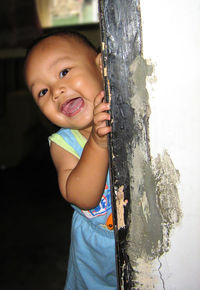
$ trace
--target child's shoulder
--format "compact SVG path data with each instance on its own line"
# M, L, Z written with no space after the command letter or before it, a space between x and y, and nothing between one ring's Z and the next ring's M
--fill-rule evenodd
M55 133L53 134L49 137L49 143L53 142L55 143L67 151L71 153L77 157L80 158L83 149L87 141L84 136L82 136L80 132L77 130L62 128Z

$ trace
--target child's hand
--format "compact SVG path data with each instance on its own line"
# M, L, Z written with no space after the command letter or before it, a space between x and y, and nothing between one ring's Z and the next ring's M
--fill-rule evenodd
M97 145L98 145L103 148L107 148L107 135L110 131L111 133L111 127L107 125L107 123L106 121L110 120L110 114L107 112L110 108L110 104L105 102L103 99L104 97L104 93L103 91L99 94L98 94L94 101L94 116L92 133L91 133L93 138Z

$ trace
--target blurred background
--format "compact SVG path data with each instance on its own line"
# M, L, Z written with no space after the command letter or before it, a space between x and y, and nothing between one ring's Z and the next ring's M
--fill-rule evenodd
M23 77L23 64L27 46L36 38L44 32L55 29L63 28L75 30L85 35L98 47L100 43L100 39L98 23L97 0L9 0L1 2L0 17L0 174L2 185L0 191L1 207L0 245L1 249L0 290L7 290L47 290L58 290L63 288L65 282L70 235L72 209L60 195L57 184L56 173L49 154L48 136L57 129L38 111L25 85Z

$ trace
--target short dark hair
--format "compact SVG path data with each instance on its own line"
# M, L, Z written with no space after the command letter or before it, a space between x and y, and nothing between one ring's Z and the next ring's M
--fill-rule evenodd
M56 29L58 30L53 30L49 32L44 33L37 38L33 40L33 41L27 48L25 59L25 61L27 57L32 49L43 40L49 37L54 36L68 36L76 39L84 44L93 50L98 53L99 49L100 48L96 48L88 38L82 34L76 31L63 29Z

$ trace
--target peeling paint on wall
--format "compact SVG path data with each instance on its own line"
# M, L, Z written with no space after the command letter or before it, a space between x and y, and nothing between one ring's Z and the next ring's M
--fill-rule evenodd
M111 103L111 114L112 132L109 139L111 176L113 192L113 204L114 222L119 224L115 227L116 249L121 289L157 289L158 282L165 290L165 282L161 275L162 265L160 257L170 250L170 237L172 230L181 218L181 213L177 185L179 181L179 173L175 168L169 154L167 151L153 159L151 155L149 135L149 120L151 112L146 82L147 77L152 83L156 81L153 64L142 57L142 43L140 9L140 1L126 1L120 0L108 1L100 1L101 13L100 13L103 48L103 65L107 68L104 74L106 97Z
M162 155L158 154L156 158L152 160L152 168L155 182L156 186L156 194L157 206L159 210L162 217L163 237L162 247L164 252L166 252L169 250L170 242L169 238L170 236L170 232L174 227L176 225L180 222L182 215L178 191L178 187L177 186L180 180L180 176L179 171L175 168L173 163L168 152L164 151Z
M158 155L155 159L151 159L150 148L150 143L148 130L149 126L148 122L150 115L150 110L148 98L148 93L146 89L146 77L151 75L153 68L139 55L134 61L131 68L134 85L134 91L131 101L131 105L134 111L134 120L133 120L135 136L131 145L132 151L132 158L129 162L131 202L129 217L130 224L127 239L127 250L135 275L134 279L135 289L154 289L157 283L156 276L152 274L155 270L152 263L169 250L170 246L170 233L174 226L180 222L181 214L180 204L177 185L179 181L179 172L174 166L169 154L166 150L162 155Z
M126 206L128 202L127 200L124 200L124 187L125 186L121 185L116 194L116 199L117 215L117 223L118 229L124 228L125 227L124 214L124 206Z
M136 272L136 279L134 280L138 281L135 283L135 288L141 290L147 290L156 289L157 280L156 276L154 272L154 266L152 262L150 261L146 261L141 258L138 258L136 262L136 266L137 265L135 268Z
M132 73L132 80L134 84L133 98L131 100L131 106L134 108L135 112L138 116L145 117L145 116L149 117L150 113L150 111L148 93L146 89L146 77L152 75L153 70L153 66L147 63L141 56L137 56L134 61L132 65L130 66L130 70Z

